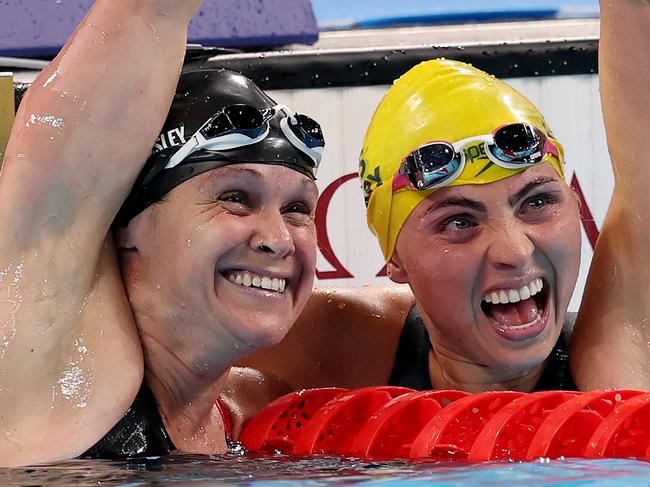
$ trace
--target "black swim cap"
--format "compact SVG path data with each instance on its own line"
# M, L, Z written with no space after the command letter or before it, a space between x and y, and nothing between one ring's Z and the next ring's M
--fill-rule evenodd
M268 119L269 131L266 137L253 144L220 151L200 149L193 152L174 168L164 169L171 156L195 134L208 120L225 107L236 105L248 105L262 112L270 109L277 104L249 79L242 74L225 69L213 70L200 70L183 73L180 78L168 117L149 157L115 219L114 225L126 226L131 219L152 204L160 200L175 187L194 176L221 166L239 163L260 163L280 165L293 169L315 180L315 161L296 147L287 139L280 127L280 117L276 116Z

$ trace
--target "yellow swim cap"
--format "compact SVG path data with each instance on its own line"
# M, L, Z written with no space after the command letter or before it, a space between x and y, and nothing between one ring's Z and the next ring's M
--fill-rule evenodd
M480 70L461 62L444 59L437 59L420 63L396 80L376 109L367 131L359 165L359 173L366 201L368 225L378 239L386 262L392 257L399 232L412 210L435 190L405 190L392 192L393 178L399 169L402 159L419 147L431 141L447 141L453 143L467 138L490 134L503 125L515 123L527 123L542 131L557 148L558 157L546 153L543 160L550 162L560 176L564 177L563 148L554 138L541 114L531 102L509 85ZM484 184L501 180L527 168L507 169L490 162L481 143L477 142L464 148L466 163L460 175L447 185Z

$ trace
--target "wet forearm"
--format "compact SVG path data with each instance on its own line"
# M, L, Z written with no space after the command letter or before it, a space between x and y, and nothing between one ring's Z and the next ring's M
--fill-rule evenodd
M188 0L165 1L143 0L98 0L54 61L39 76L25 98L17 118L16 127L29 127L12 138L7 160L27 152L34 164L62 165L63 172L78 171L80 163L90 182L97 181L94 191L112 193L126 192L142 165L165 118L177 81L185 50L188 23L201 2ZM47 140L47 150L36 149L45 144Z

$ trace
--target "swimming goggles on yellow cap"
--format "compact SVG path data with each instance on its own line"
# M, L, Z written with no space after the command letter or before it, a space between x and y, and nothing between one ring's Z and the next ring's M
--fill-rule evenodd
M513 123L499 127L491 134L471 137L453 143L444 141L429 142L417 148L402 159L399 169L394 178L392 188L393 192L405 187L420 190L434 189L447 186L464 171L466 159L464 148L471 145L479 145L491 162L505 169L522 169L541 162L548 153L559 159L559 149L543 132L530 124L522 123Z

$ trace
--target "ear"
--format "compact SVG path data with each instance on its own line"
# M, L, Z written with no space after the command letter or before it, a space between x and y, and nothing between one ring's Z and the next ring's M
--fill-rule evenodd
M409 279L408 274L402 264L396 250L387 265L387 274L390 279L395 283L404 284L409 283Z
M129 251L134 252L141 248L146 247L145 243L150 239L150 233L154 224L155 216L154 212L158 204L153 204L146 208L141 212L132 218L125 227L119 227L113 230L115 244L118 251Z
M120 227L116 228L113 232L115 245L118 251L137 251L137 242L136 233L133 228L135 226L130 223L125 227Z

